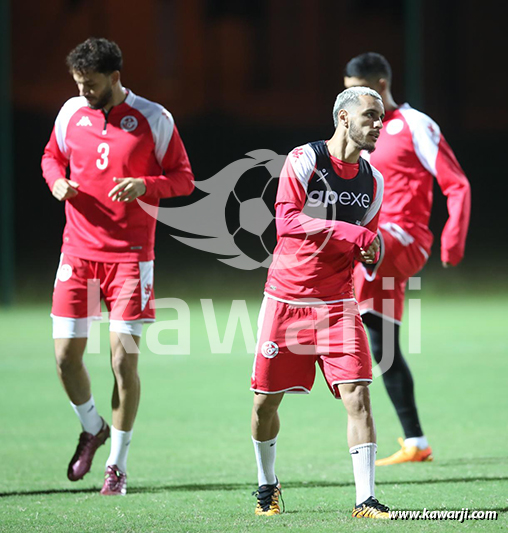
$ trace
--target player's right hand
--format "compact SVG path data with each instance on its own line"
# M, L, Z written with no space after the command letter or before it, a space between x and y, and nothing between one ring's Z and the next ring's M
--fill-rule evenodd
M53 196L60 201L64 201L77 195L78 193L77 189L79 186L79 184L73 181L69 180L65 178L58 178L54 183L52 191Z
M360 249L361 260L360 260L368 264L373 264L376 255L380 248L380 241L378 235L374 240L367 250Z

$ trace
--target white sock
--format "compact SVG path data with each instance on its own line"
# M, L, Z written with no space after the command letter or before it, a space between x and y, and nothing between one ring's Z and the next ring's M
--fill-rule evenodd
M122 473L127 473L127 457L133 432L133 430L125 431L118 430L113 426L111 426L111 450L105 466L116 465Z
M80 405L76 405L70 402L80 421L84 431L96 435L102 429L103 421L96 409L93 394L86 403Z
M356 490L356 505L360 504L370 497L375 497L375 461L377 446L375 443L365 443L349 449L353 463L353 468Z
M267 485L272 485L276 483L276 477L274 468L276 455L276 446L277 436L276 438L266 441L261 442L252 438L254 446L258 470L258 486Z
M407 438L405 439L404 443L406 447L412 447L416 446L418 448L422 450L427 448L428 446L428 442L426 437L424 436L419 436L421 437L417 437Z

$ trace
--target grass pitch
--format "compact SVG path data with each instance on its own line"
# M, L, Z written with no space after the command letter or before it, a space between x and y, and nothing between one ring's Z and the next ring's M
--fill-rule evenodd
M396 527L408 531L466 531L480 529L497 532L507 528L508 461L506 416L508 412L506 338L506 297L440 297L422 294L422 353L407 356L415 378L421 420L434 452L435 462L377 468L377 498L394 509L498 510L498 522L468 521L383 522L349 517L354 503L354 485L346 438L346 415L340 401L333 400L319 374L311 396L288 395L281 407L282 427L278 445L277 473L282 482L287 513L273 518L254 517L256 474L249 424L252 398L248 388L253 356L247 353L238 328L232 355L211 354L199 300L189 301L191 316L191 355L155 355L143 345L141 359L142 399L129 458L128 496L124 498L106 498L99 495L109 443L98 451L91 472L81 482L71 483L66 478L66 466L75 449L80 428L55 375L49 309L44 306L26 306L0 312L1 353L0 358L0 531L103 532L232 532L303 531L322 532L379 530ZM374 380L371 391L378 436L379 456L391 455L398 447L396 440L402 433L380 378ZM100 413L110 421L109 400L112 386L107 343L107 325L101 325L102 354L87 354L86 360L92 379L93 391ZM223 336L232 301L215 301L220 332ZM260 301L248 301L252 321L254 325ZM175 333L162 332L161 343L176 343ZM158 321L176 318L169 309L158 311ZM403 348L407 355L407 329L405 324Z

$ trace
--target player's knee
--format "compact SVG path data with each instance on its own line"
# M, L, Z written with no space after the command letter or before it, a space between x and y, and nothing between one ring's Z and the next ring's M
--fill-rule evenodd
M371 412L370 397L367 385L356 385L352 384L341 390L341 396L349 416L356 418L367 418L371 416Z
M75 360L71 357L64 353L61 353L56 356L56 361L57 369L60 374L65 374L70 373L79 368L83 364Z
M71 372L76 369L79 369L82 365L82 353L71 345L67 344L61 344L55 347L55 356L57 368L60 373L64 373Z
M113 354L112 359L112 369L117 380L117 381L124 382L132 380L133 378L137 378L137 357L132 354L127 354L123 352L118 352Z
M269 395L256 395L254 399L254 411L259 419L269 419L273 417L277 412L278 408L280 402L274 400L276 399Z
M123 355L121 354L134 355L139 354L139 336L135 336L129 333L117 332L116 331L111 333L110 339L111 343L112 351L114 355Z

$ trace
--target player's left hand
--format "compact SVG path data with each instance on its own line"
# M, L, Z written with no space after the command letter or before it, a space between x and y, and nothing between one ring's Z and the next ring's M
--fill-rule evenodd
M113 178L113 181L118 184L107 194L113 201L125 202L129 203L146 193L146 186L142 178L126 177L128 178Z
M453 266L450 262L442 261L442 264L443 268L448 268Z

